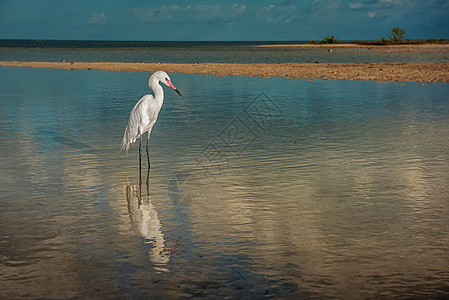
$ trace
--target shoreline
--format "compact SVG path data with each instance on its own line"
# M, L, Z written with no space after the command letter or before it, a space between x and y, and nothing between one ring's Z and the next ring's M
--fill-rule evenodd
M337 44L290 44L268 45L260 45L256 47L265 48L292 48L315 49L322 49L320 48L329 49L363 49L375 51L386 52L449 52L449 44L432 44L428 43L420 44L403 44L381 45L369 44L343 43Z
M190 64L162 63L134 63L112 62L43 62L31 61L27 62L13 61L0 61L0 67L19 67L42 68L80 70L132 71L137 72L154 72L158 70L163 70L169 73L182 73L219 76L240 76L270 78L277 77L296 79L325 80L349 80L372 81L410 82L433 83L449 83L449 63L315 63L256 63L252 64L246 63L196 63Z

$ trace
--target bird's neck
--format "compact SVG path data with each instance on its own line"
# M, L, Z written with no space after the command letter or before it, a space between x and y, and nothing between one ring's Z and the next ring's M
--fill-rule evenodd
M154 99L162 104L164 96L163 88L162 87L159 83L158 81L152 81L149 83L149 87L153 90L154 94Z

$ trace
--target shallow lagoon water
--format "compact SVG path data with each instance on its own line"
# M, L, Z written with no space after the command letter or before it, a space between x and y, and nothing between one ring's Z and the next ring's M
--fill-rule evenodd
M6 68L0 70L0 144L1 150L0 225L0 297L5 298L182 298L186 297L223 298L390 298L442 297L449 295L449 234L449 84L430 85L343 81L313 81L276 78L270 79L169 74L184 98L165 88L165 103L151 137L151 170L148 183L146 170L139 177L136 145L126 154L118 151L130 110L139 97L148 92L147 73Z

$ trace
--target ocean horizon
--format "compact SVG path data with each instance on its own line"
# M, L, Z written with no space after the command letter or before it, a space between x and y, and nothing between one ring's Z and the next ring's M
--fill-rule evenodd
M164 46L195 45L199 46L202 45L215 45L219 46L224 45L239 45L243 46L245 45L249 46L266 45L278 45L285 44L289 45L296 44L309 44L311 41L301 40L293 40L287 41L283 40L275 41L266 41L262 40L258 41L222 41L218 40L214 41L150 41L128 40L70 40L48 39L0 39L0 47L78 47L141 47Z

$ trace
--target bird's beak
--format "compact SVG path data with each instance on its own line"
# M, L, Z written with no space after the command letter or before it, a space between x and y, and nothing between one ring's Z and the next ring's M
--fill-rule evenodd
M170 80L166 79L167 84L173 89L182 97L182 95L178 90L171 82Z
M182 98L182 95L177 88L176 90L175 88L175 92L177 92Z

